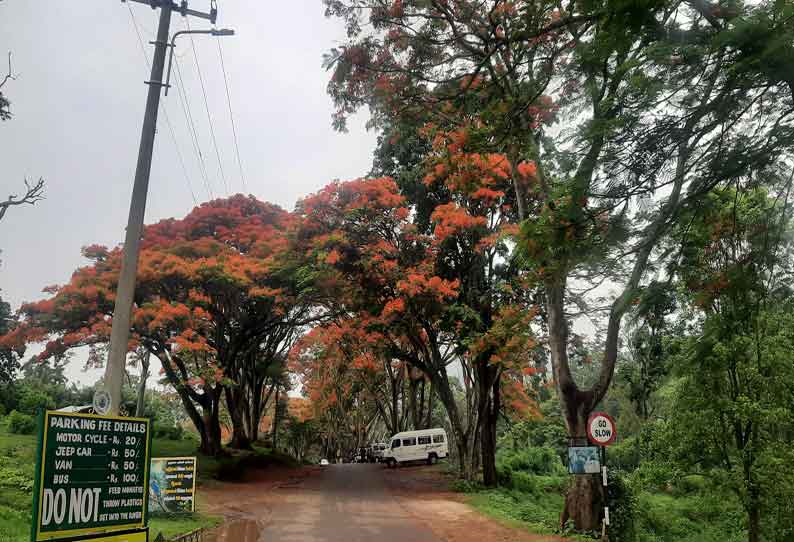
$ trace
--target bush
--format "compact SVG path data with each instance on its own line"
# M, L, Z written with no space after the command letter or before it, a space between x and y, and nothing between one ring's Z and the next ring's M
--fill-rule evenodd
M161 438L171 440L181 440L183 437L184 430L181 426L155 423L153 430L153 436L156 438Z
M618 470L610 472L607 490L607 502L610 512L609 539L616 542L632 542L636 539L635 528L635 519L638 503L638 498L633 488Z
M55 402L50 396L42 391L28 389L23 392L19 402L19 411L25 414L36 415L39 409L53 409L56 407Z
M529 447L521 450L504 452L497 457L497 477L500 484L509 487L514 487L515 480L517 472L527 475L560 475L566 472L555 450L551 448ZM533 484L523 475L518 483L526 487Z
M456 492L465 493L474 493L482 490L483 486L480 482L461 479L457 479L451 484L451 489Z
M36 419L32 416L15 411L12 411L7 418L8 429L11 433L20 434L32 434L36 431L37 425Z
M641 462L641 448L639 439L633 436L616 443L609 447L607 454L607 465L612 468L619 469L623 471L632 471L636 469Z

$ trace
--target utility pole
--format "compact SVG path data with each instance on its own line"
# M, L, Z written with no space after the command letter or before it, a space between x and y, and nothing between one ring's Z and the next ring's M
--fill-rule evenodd
M128 347L130 326L140 247L143 232L144 220L160 97L167 50L169 46L169 34L172 11L176 11L184 16L195 16L210 20L214 25L217 15L215 1L211 0L211 9L208 14L188 9L188 2L184 0L178 5L169 0L128 0L148 5L153 9L161 8L150 78L145 84L149 85L134 182L123 251L122 265L116 294L111 333L110 350L105 373L105 390L109 395L109 414L118 415L120 409L122 385Z

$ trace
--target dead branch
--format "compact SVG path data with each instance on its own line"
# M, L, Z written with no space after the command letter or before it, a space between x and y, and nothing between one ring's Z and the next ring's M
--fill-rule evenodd
M12 59L12 54L9 50L8 55L8 72L4 77L2 81L0 81L0 89L10 80L15 80L17 76L13 74L11 61Z
M16 195L10 195L6 201L0 202L0 220L2 220L8 209L12 206L27 204L34 205L35 203L44 199L44 190L45 182L43 178L40 178L36 183L32 185L25 179L26 192L21 198Z

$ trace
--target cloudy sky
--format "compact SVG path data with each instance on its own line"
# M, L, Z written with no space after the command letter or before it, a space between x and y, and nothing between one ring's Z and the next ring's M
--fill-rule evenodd
M108 0L0 0L0 53L13 52L13 71L19 75L2 89L12 103L13 120L0 124L0 199L17 192L24 179L45 178L47 199L34 207L12 208L0 225L0 286L3 298L16 307L22 302L40 299L43 286L65 283L74 269L83 263L79 248L92 243L115 245L123 239L133 179L149 72L134 26L138 25L150 59L158 13L145 5ZM145 221L184 216L194 205L191 188L198 201L242 191L291 209L297 200L335 178L346 179L363 175L369 168L376 135L365 132L363 116L350 124L349 134L337 134L330 128L331 104L325 92L328 75L321 67L322 54L345 35L338 21L325 19L321 0L257 1L219 0L218 27L234 28L237 36L221 38L246 187L239 171L216 39L198 35L194 41L209 107L205 106L190 39L180 38L176 51L187 97L186 109L174 87L162 103L174 132L174 138L161 109ZM188 117L193 120L209 183L204 182L201 162L190 133ZM88 384L94 377L72 367L70 375ZM190 0L191 9L208 10L209 0ZM208 108L219 150L221 168L211 139ZM185 29L182 17L174 14L171 31ZM209 27L206 21L191 19L192 29Z

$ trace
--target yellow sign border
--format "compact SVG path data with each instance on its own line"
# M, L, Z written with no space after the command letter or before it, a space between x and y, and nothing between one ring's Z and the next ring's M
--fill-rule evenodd
M196 503L196 480L198 476L198 460L197 456L176 456L174 457L154 457L150 458L149 466L153 462L157 460L166 460L164 461L173 460L193 460L194 469L193 474L192 501L192 507L191 512L195 513ZM148 502L148 487L147 489L147 504Z
M44 429L41 450L39 480L38 510L36 510L36 533L35 542L49 541L64 538L70 538L74 536L96 534L96 535L111 534L117 531L125 531L145 528L148 503L150 436L151 427L149 418L140 418L116 416L105 416L93 414L62 412L47 410L44 416ZM50 414L58 416L69 416L120 421L145 422L147 429L146 448L145 457L143 513L140 522L113 526L99 529L95 528L74 529L66 531L57 531L45 533L41 532L41 516L43 504L44 478L46 447L49 425Z

